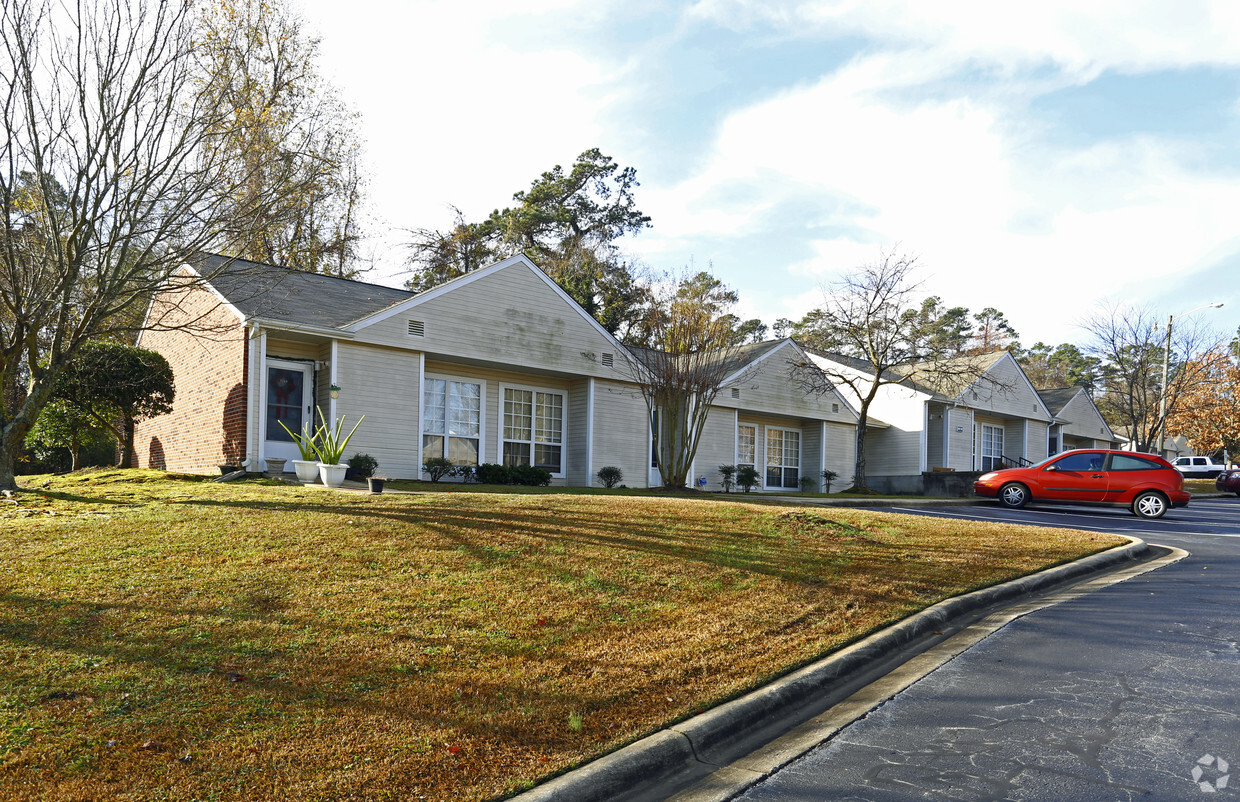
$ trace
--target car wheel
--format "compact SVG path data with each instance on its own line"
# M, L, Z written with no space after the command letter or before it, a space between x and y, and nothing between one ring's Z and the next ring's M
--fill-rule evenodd
M1010 483L1001 487L998 496L1001 503L1006 507L1016 509L1024 507L1029 502L1029 491L1024 485L1017 483Z
M1160 493L1153 491L1146 491L1137 495L1132 504L1132 512L1139 517L1149 519L1161 518L1167 511L1169 504L1167 498Z

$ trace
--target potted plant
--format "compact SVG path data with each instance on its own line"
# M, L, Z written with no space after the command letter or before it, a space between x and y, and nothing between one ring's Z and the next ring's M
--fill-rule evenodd
M348 435L343 435L346 416L342 416L336 420L334 427L328 428L326 424L320 426L314 444L314 451L318 458L319 477L327 487L341 487L349 465L341 462L349 441L365 418L363 414ZM323 417L320 409L319 416Z
M304 423L300 435L293 432L280 420L280 425L291 436L301 455L301 460L293 460L294 469L298 480L304 483L313 483L319 475L315 445L319 432L311 433L309 423Z
M386 481L386 477L368 476L367 481L370 494L381 494L383 491L384 485Z

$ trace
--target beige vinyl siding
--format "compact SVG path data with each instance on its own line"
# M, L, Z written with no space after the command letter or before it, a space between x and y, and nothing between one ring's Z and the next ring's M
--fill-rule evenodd
M607 466L619 467L623 474L623 483L630 487L647 487L650 447L646 405L637 386L615 382L596 381L594 403L595 414L594 429L594 470Z
M947 466L957 471L969 471L974 469L973 436L974 415L972 410L959 407L954 408L948 407L947 422L948 420L947 434L949 445L949 457Z
M1048 424L1036 421L1028 421L1028 441L1026 445L1026 458L1035 463L1047 458L1049 430Z
M718 466L735 464L736 418L736 411L715 406L709 412L700 441L694 464L696 476L705 476L708 481L705 490L718 491L722 490L721 476L718 471Z
M877 476L918 474L921 469L922 432L925 425L925 408L928 395L912 388L901 385L888 384L880 387L869 409L869 417L888 425L883 428L871 427L867 433L866 446L866 474ZM839 389L855 406L859 406L859 399L844 384ZM854 470L849 467L850 476Z
M421 389L419 383L419 356L415 353L340 342L337 347L336 377L341 391L336 403L337 416L346 417L346 433L362 416L366 416L354 435L344 456L345 460L357 453L367 453L378 461L377 474L391 478L417 478L419 473L417 441L420 436L418 418ZM325 396L329 373L318 382L321 396ZM320 403L324 413L330 415L327 402L324 398Z
M855 427L836 423L826 423L826 462L824 468L835 471L837 475L831 486L832 492L839 492L852 485L855 477Z
M1019 458L1025 457L1025 420L1007 421L1004 442L1004 455L1010 459L1013 465L1019 464Z
M275 333L269 333L267 341L267 358L298 360L316 360L321 359L322 344L279 339Z
M356 331L356 341L420 350L464 360L482 360L499 364L623 380L628 374L625 361L617 346L592 325L575 306L567 302L524 264L516 263L475 281L454 286L444 293ZM409 320L422 322L425 334L421 337L409 334ZM605 353L612 354L614 367L606 367L601 363Z
M719 407L746 410L760 410L764 413L851 423L857 419L842 399L832 392L822 394L808 393L800 387L790 373L791 363L802 358L800 351L791 343L785 343L766 355L753 366L723 387L715 398L714 405ZM740 399L733 399L730 392L734 388L740 390Z
M803 423L801 430L801 447L800 476L811 478L814 482L809 492L820 492L822 488L822 480L821 476L822 464L823 423L815 421Z
M1104 421L1098 412L1096 407L1085 392L1081 392L1068 403L1059 416L1069 421L1061 427L1065 435L1078 438L1087 438L1102 442L1109 442L1109 431Z
M1007 416L1049 421L1045 408L1037 394L1009 354L1000 359L986 374L985 378L975 382L973 387L962 394L961 403L979 410Z
M565 415L565 456L567 463L566 484L570 486L590 486L596 484L593 474L597 469L588 464L587 448L588 442L588 404L589 388L587 379L570 383L566 396Z

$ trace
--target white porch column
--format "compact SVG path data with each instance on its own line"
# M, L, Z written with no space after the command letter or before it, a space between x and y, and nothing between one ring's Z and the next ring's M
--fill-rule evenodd
M258 401L257 434L255 450L257 464L254 466L254 470L262 470L266 467L263 462L265 458L263 444L265 440L267 405L267 335L265 331L261 331L258 338L258 356L257 360L258 384Z
M425 377L425 352L418 353L418 364L417 401L418 415L415 424L415 453L416 457L415 474L420 479L422 474L423 454L423 444L422 431L424 419ZM479 463L486 461L484 455L479 453Z
M586 469L585 486L590 488L593 484L594 472L593 468L594 460L594 445L593 441L595 409L595 377L588 377L587 385L586 414L587 418L586 433Z
M334 386L338 386L338 341L334 339L331 342L330 352L329 385ZM337 399L331 398L329 393L329 420L323 423L330 426L334 424L337 419Z

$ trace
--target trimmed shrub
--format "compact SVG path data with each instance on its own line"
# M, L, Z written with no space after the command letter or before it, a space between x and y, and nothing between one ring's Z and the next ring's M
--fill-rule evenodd
M735 465L720 465L717 470L721 476L721 483L725 493L729 493L736 484L735 477L737 469Z
M354 455L348 460L347 464L355 476L361 478L368 478L373 476L378 466L377 460L368 454L359 453Z
M801 491L807 493L816 491L816 481L813 477L807 476L803 476L799 481Z
M477 482L481 484L509 484L511 480L509 474L509 469L500 464L486 463L478 465L473 474Z
M445 476L451 475L455 466L447 459L443 457L434 457L425 461L423 467L430 477L432 483L436 483Z
M607 489L613 489L622 481L623 477L622 471L619 467L613 466L606 466L597 471L597 477L600 483Z
M745 493L749 493L756 486L760 483L761 477L757 470L752 466L740 467L737 473L736 482L738 486L742 488Z
M546 486L550 484L552 477L550 470L533 466L523 465L509 467L510 482L514 484L528 486Z

